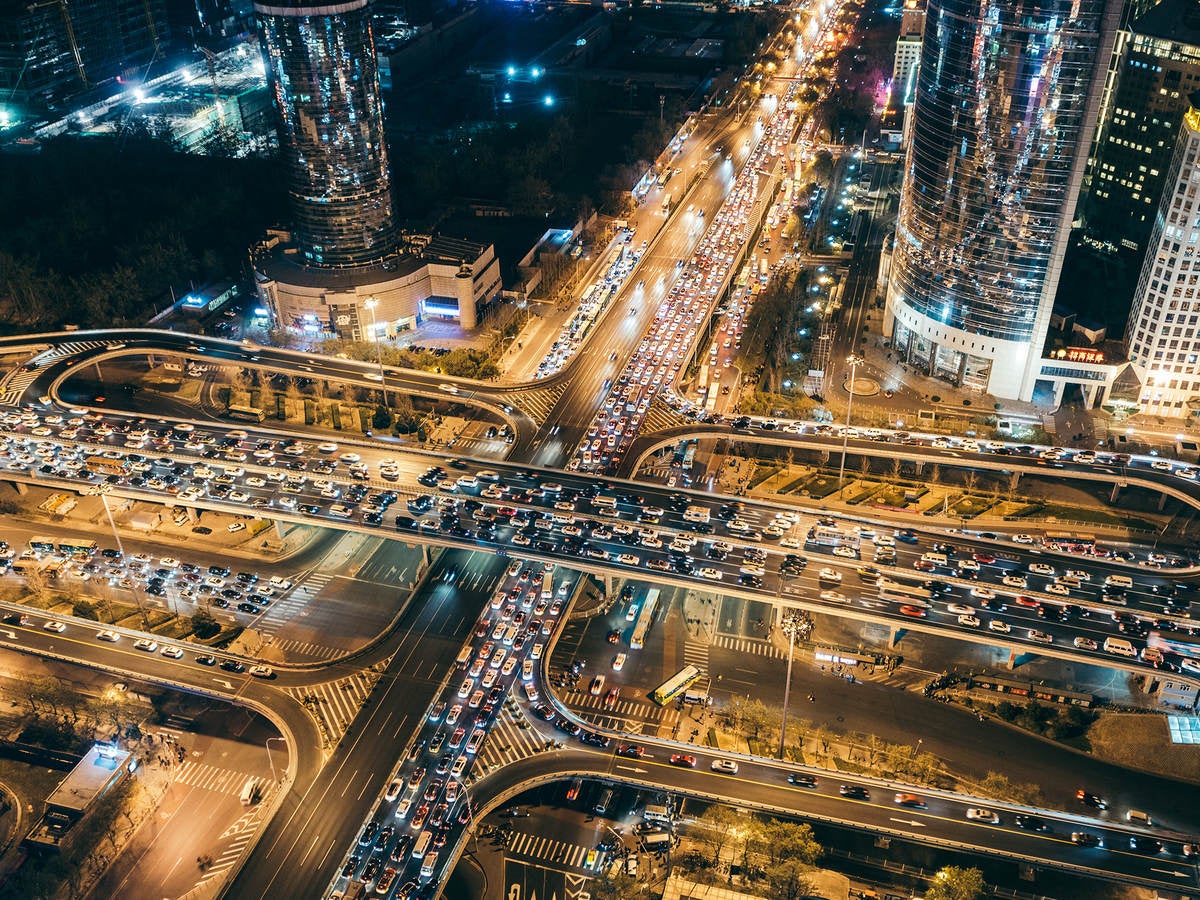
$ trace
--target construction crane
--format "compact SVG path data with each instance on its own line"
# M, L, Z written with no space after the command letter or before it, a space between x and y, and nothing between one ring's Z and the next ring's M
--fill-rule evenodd
M220 92L217 78L216 65L218 57L214 52L200 45L199 49L204 54L209 75L212 83L214 99L219 122L222 127L226 124Z

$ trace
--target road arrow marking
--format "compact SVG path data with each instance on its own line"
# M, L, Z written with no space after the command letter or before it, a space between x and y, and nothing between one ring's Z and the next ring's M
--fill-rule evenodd
M914 827L927 827L926 823L914 820L905 820L892 817L890 821Z
M614 768L628 771L639 774L643 774L648 773L649 770L626 766L618 765Z
M1170 875L1182 879L1186 879L1190 877L1189 874L1173 870L1165 870L1158 868L1153 868L1152 866L1151 871Z
M12 640L17 640L17 636L16 633L10 630L2 630L0 633L4 635L7 639Z
M228 689L232 691L233 687L232 683L227 680L217 678L213 678L214 681Z

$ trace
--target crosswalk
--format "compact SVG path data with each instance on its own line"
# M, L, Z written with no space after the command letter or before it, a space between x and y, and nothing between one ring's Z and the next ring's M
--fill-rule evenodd
M687 420L675 410L657 399L649 406L640 430L643 433L651 433L676 428L687 424Z
M684 665L695 665L704 672L710 671L710 644L692 641L685 641L683 655Z
M534 389L522 392L517 400L517 405L538 423L544 422L548 419L554 407L565 390L565 387L555 386Z
M61 344L46 350L33 357L23 368L5 381L0 389L0 405L16 406L20 404L26 390L40 376L42 368L56 361L85 351L107 346L105 341L76 341Z
M588 852L592 848L574 843L563 841L540 834L524 832L512 832L508 845L507 854L565 867L582 869ZM596 861L595 870L599 871L603 864L603 854Z
M203 877L199 880L199 885L203 885L215 878L219 879L239 862L247 845L253 838L260 825L260 821L263 811L268 805L264 792L259 802L252 807L221 833L220 840L225 842L219 855L213 857L212 863L205 868Z
M260 619L257 627L265 635L274 635L306 608L310 601L316 598L334 576L326 573L316 572L304 578L299 585L295 586L283 597L273 603Z
M247 773L192 760L186 760L173 769L175 783L229 795L239 795L248 780L252 777ZM257 778L260 795L265 794L270 785L267 778Z
M384 660L367 669L341 679L303 687L290 687L284 689L307 708L317 721L326 748L336 745L361 708L363 703L387 666L389 660Z
M586 711L600 711L614 718L631 718L656 719L660 708L649 703L631 699L618 698L616 702L610 705L605 705L603 697L593 696L585 691L570 691L563 696L564 703L573 710Z
M480 749L469 775L469 780L480 777L493 770L544 751L547 739L533 727L522 710L517 715L505 708L490 729L486 740Z
M289 661L298 663L332 660L345 654L346 650L316 643L290 639L274 638L270 643L271 647L280 650Z
M715 646L741 653L753 654L775 659L781 659L786 658L786 653L767 641L720 634L715 637L713 642Z

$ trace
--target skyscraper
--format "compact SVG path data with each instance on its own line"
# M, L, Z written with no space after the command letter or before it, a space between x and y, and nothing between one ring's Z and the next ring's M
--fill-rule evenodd
M1200 5L1194 0L1163 0L1130 25L1116 71L1116 84L1100 130L1085 217L1091 236L1133 251L1143 250L1151 230L1167 170L1190 94L1200 88Z
M1200 397L1200 92L1193 93L1175 142L1143 264L1125 337L1127 355L1141 382L1140 400L1143 411L1163 416L1188 417L1194 412L1189 403Z
M912 132L898 217L884 328L904 360L952 383L1005 398L1029 399L1033 394L1063 255L1097 114L1120 6L1115 0L1012 0L1002 3L929 0L914 102Z
M369 266L396 252L395 237L380 92L368 0L345 0L324 5L306 5L300 0L282 0L277 4L256 2L269 80L278 112L281 149L287 168L295 240L307 265L327 268Z

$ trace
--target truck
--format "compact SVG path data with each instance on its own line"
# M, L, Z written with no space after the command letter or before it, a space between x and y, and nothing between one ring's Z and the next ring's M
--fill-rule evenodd
M128 464L125 460L117 459L111 459L101 456L90 456L85 461L85 468L90 472L102 475L115 475L122 476L128 474Z
M711 519L711 513L708 507L700 505L688 505L683 514L684 521L699 523L709 523Z

